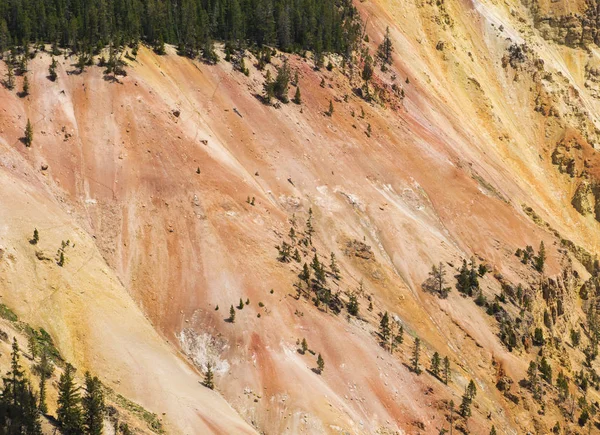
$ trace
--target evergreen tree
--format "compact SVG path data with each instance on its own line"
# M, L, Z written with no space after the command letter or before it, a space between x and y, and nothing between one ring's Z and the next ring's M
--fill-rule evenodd
M497 432L494 425L493 424L490 431L490 435L497 435Z
M11 61L10 58L7 62L7 71L5 83L6 88L10 90L13 90L15 86L15 80L14 69Z
M209 363L211 362L207 363L207 367L204 380L204 386L210 389L214 389L214 376L211 363Z
M272 78L271 73L268 69L267 72L263 86L263 93L264 99L267 104L270 104L272 99L275 95L275 83L273 79Z
M390 36L390 31L388 26L383 40L378 49L377 55L382 63L382 69L384 69L386 64L388 65L392 65L392 55L394 48Z
M535 264L536 268L539 272L543 272L545 264L546 256L544 242L542 241L541 240L540 244L538 256L535 259Z
M331 100L330 99L329 108L327 112L326 111L327 116L331 117L333 115L334 111L333 101Z
M325 364L323 359L320 353L319 354L317 360L318 373L320 374L323 372Z
M3 379L4 386L0 403L0 429L2 433L11 434L41 435L41 425L39 415L37 408L37 398L33 392L30 382L26 377L20 363L20 350L16 338L13 339L11 358L11 368L7 374Z
M28 119L25 131L24 141L26 146L29 147L32 145L33 139L33 128L31 123L29 119Z
M359 305L358 300L356 294L352 293L349 297L349 301L347 307L349 315L350 314L354 316L358 316L359 310Z
M534 399L538 400L541 399L541 388L539 384L538 371L538 364L532 360L527 371L528 381L529 388L533 394Z
M460 407L460 414L467 420L471 415L471 405L474 398L476 394L476 388L474 382L471 380L465 390L465 392L462 397L462 401Z
M300 87L298 86L297 85L293 101L294 103L298 105L300 105L302 102Z
M436 292L443 298L447 297L450 291L450 287L446 286L445 276L446 272L444 266L440 261L439 266L433 265L432 270L428 273L433 282L435 287Z
M33 371L40 377L39 384L39 403L38 408L41 413L46 414L48 411L46 400L46 382L52 375L54 371L54 367L48 356L48 352L46 348L42 348L41 354L40 358L39 363L33 366Z
M420 362L420 351L421 341L419 337L416 337L415 340L413 350L413 354L411 360L411 367L412 371L418 375L421 373Z
M439 378L440 376L440 370L441 360L440 356L438 352L434 352L434 353L431 360L431 371L434 376Z
M30 242L33 245L37 245L37 244L39 241L39 233L37 229L38 228L35 228L33 233L33 237Z
M25 97L29 95L29 81L27 76L25 76L23 82L23 87L21 95L23 97Z
M331 251L330 258L330 268L331 272L335 279L340 279L340 270L338 266L336 261L335 254Z
M299 276L300 279L306 282L307 286L308 285L311 277L310 270L306 262L305 262L303 266L303 269Z
M367 54L364 64L362 72L362 78L365 82L366 96L367 100L370 100L370 91L369 84L373 76L373 69L372 60L371 56Z
M102 389L102 385L98 377L92 377L89 372L86 372L85 377L85 393L82 400L83 408L83 418L85 431L86 435L102 435L105 409L104 395Z
M569 391L568 380L564 374L562 370L558 374L557 378L556 383L558 390L558 395L559 401L564 402L569 396Z
M380 323L379 333L382 340L382 343L385 349L386 344L387 344L390 337L390 324L388 312L384 312L386 313L382 316Z
M305 354L308 349L307 341L304 337L301 343L301 344L302 353Z
M58 422L61 428L61 432L65 435L79 435L83 433L83 424L81 404L81 400L79 392L79 387L75 386L74 376L75 368L69 363L67 363L64 371L60 378L58 386L59 394L58 400L57 417Z
M236 316L235 310L233 306L234 305L231 305L230 310L230 315L229 319L228 319L230 323L235 323L235 314Z
M448 357L446 356L443 361L444 379L444 383L447 384L449 383L451 377L450 366L450 362Z
M290 78L291 76L291 70L286 59L281 67L277 69L277 75L275 80L273 84L273 92L275 97L279 100L284 103L288 103L289 101L288 95Z
M543 357L539 365L539 370L541 374L542 379L551 385L552 383L552 369L546 358L547 357Z
M49 67L49 76L48 76L51 81L56 81L58 76L56 71L57 65L56 59L53 56L52 59L51 63Z

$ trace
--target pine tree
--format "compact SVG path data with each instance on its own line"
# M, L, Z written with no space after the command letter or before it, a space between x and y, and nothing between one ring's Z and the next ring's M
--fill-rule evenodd
M29 119L28 119L25 131L24 141L26 146L29 147L32 145L33 139L33 128L31 123Z
M67 363L64 371L60 378L58 386L59 394L58 400L57 417L58 422L61 428L61 432L65 435L80 435L83 431L83 426L81 404L81 400L79 392L79 388L75 385L74 378L75 368L69 363Z
M538 256L535 258L535 262L536 268L539 272L543 272L545 264L546 256L544 242L542 241L541 240L540 244Z
M384 312L386 313L382 316L380 323L379 333L382 340L382 343L384 347L385 348L390 336L390 324L388 312Z
M28 96L29 94L29 81L27 76L25 76L23 82L23 87L21 95L24 97Z
M304 281L305 281L308 286L310 279L311 276L310 271L310 270L306 262L305 262L303 266L303 271L300 273L299 278Z
M307 341L304 337L301 343L301 344L302 353L305 354L308 349Z
M300 105L302 102L300 87L298 86L297 85L293 101L294 103L298 105Z
M474 398L476 394L476 387L473 381L471 380L465 390L465 392L462 397L462 401L460 407L460 414L467 420L471 415L471 405Z
M434 353L431 360L431 371L434 376L439 378L440 374L440 368L441 360L440 356L438 352L434 352Z
M448 357L446 356L443 361L444 371L444 383L447 384L449 383L451 377L450 368L450 362Z
M272 78L271 73L268 69L267 72L263 86L263 91L264 99L267 104L270 104L275 94L274 86L274 82Z
M10 90L13 90L15 86L15 80L14 69L11 62L10 58L7 62L7 71L5 83L6 88Z
M527 371L529 388L533 395L534 399L539 400L541 397L541 389L539 384L538 371L538 364L532 360Z
M83 418L85 431L86 435L102 435L105 409L104 395L102 389L102 385L98 377L92 377L89 372L86 372L85 377L85 393L82 400L83 408Z
M38 343L36 338L34 334L33 333L28 336L28 346L29 352L34 362L37 357L38 351Z
M350 314L354 316L358 316L359 310L359 305L357 297L353 292L349 297L349 301L347 307L349 315Z
M52 375L54 371L54 367L52 363L48 357L48 351L43 347L41 353L39 363L33 366L33 371L38 375L40 379L39 384L39 403L38 408L41 413L46 414L48 411L46 400L46 382Z
M331 272L335 279L340 279L340 270L338 266L336 261L335 254L331 251L330 258L330 268Z
M490 435L497 435L497 432L494 425L493 424L490 431Z
M568 380L566 376L564 374L562 370L558 374L557 378L556 383L559 393L558 392L559 401L564 402L569 396L569 391Z
M241 297L239 303L239 304L237 308L240 310L242 310L244 307L244 303Z
M315 231L312 222L313 215L312 208L309 208L309 214L306 222L306 226L305 233L308 240L308 243L312 245L312 237Z
M230 323L235 323L235 314L236 316L235 310L233 306L234 305L231 305L230 310L230 315L229 319L228 319Z
M37 229L38 228L35 228L33 233L33 237L30 242L33 245L37 245L37 244L39 241L39 233Z
M366 97L368 101L370 98L370 91L369 84L373 76L373 69L372 60L371 56L367 54L364 64L362 72L362 79L365 81Z
M545 356L544 356L541 361L539 365L539 370L542 375L541 376L544 381L551 385L552 383L552 369Z
M333 115L334 111L333 101L331 100L330 99L329 108L327 112L326 111L327 116L331 117Z
M207 367L204 380L204 386L212 390L214 389L214 376L211 363L209 363L211 362L207 363Z
M57 65L56 59L53 57L52 56L52 60L48 70L49 74L49 79L54 82L55 81L56 81L58 76L56 71Z
M392 65L392 55L394 48L391 40L389 27L387 27L385 35L383 40L378 49L377 55L382 63L382 70L384 70L384 65Z
M432 269L429 273L430 278L433 280L435 287L436 292L443 298L447 297L451 287L447 287L445 279L446 272L444 266L440 261L439 266L433 265Z
M418 375L421 373L420 362L419 363L420 355L420 349L421 341L419 337L416 337L415 339L412 358L411 359L411 365L412 371Z
M275 97L284 103L288 103L289 101L288 95L289 85L291 74L291 70L286 59L281 67L277 69L277 75L275 81L273 85L273 90Z
M323 359L320 353L319 354L317 360L318 373L320 374L323 372L325 364Z

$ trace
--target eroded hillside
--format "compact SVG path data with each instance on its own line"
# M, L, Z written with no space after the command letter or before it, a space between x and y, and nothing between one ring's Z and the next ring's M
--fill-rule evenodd
M237 433L254 430L266 433L436 433L451 426L473 433L489 433L493 424L499 433L549 433L557 422L566 434L584 430L578 421L583 410L593 415L597 401L596 321L600 194L598 172L599 54L592 37L583 44L557 41L540 27L540 13L566 14L561 2L535 6L511 2L404 2L380 0L357 3L369 39L349 64L336 55L325 58L331 68L315 69L310 52L304 57L277 52L262 72L255 53L245 52L246 76L230 61L209 65L177 55L171 46L163 57L142 46L136 58L125 59L127 75L112 81L98 65L76 74L75 57L58 57L57 81L48 80L49 53L39 51L28 64L29 96L0 88L1 197L0 220L1 298L28 322L49 330L66 359L98 373L106 384L164 418L167 429L177 433ZM302 102L265 104L262 97L266 71L275 76L285 59L298 79ZM393 62L384 73L377 64L367 99L362 74L367 47L374 56L388 26L394 47ZM445 384L425 370L419 376L411 370L415 337L421 339L421 366L428 370L434 351L450 360L451 379ZM475 266L483 265L472 297L456 289L459 268L472 258ZM478 387L470 419L449 412L451 399L458 408L470 379ZM425 284L432 266L441 262L446 270L447 299ZM395 332L402 324L404 341L381 345L380 322L387 311ZM529 362L543 360L552 367L551 381L530 379ZM218 396L199 384L208 362L215 367ZM31 148L21 140L28 118L35 131ZM357 317L347 312L351 294L359 304ZM542 241L548 256L541 267L536 263ZM567 393L556 385L560 371L567 377ZM28 243L35 227L41 233L39 246ZM63 266L54 256L67 239ZM325 266L322 280L313 264L315 256ZM318 374L317 355L321 354L326 368ZM284 241L291 246L289 257L281 254ZM340 273L329 266L333 252ZM312 277L303 276L305 262Z

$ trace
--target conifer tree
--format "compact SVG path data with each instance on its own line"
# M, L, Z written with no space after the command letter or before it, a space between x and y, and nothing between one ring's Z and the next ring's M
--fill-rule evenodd
M60 378L58 386L59 394L58 400L57 417L58 422L61 428L61 432L65 435L80 435L83 431L83 425L81 405L81 400L79 392L79 388L75 385L74 376L75 368L69 363L67 363L64 371Z
M359 310L359 305L357 297L353 292L349 297L349 301L347 307L349 315L350 314L354 316L358 316Z
M102 435L105 410L105 406L104 395L102 389L102 385L97 376L92 377L90 373L86 371L85 378L85 393L82 402L83 406L84 426L86 435Z
M304 337L301 343L301 344L302 353L305 354L308 349L307 341Z
M380 334L384 348L388 342L390 335L390 324L388 312L384 312L386 313L382 316L380 323Z
M286 59L281 67L277 69L277 75L273 85L273 90L275 97L284 103L288 103L289 101L288 95L289 85L291 74L291 70Z
M41 413L46 414L48 411L46 400L46 382L51 376L54 370L54 366L48 357L48 353L46 349L42 348L40 359L38 364L34 365L33 370L40 377L39 384L39 403L38 408Z
M389 27L387 27L386 32L384 38L382 42L378 48L377 55L382 63L382 70L386 64L391 66L392 62L392 55L394 48L391 40Z
M275 93L274 86L274 82L271 73L268 69L267 72L263 86L263 91L264 99L267 104L270 104L273 97L274 97Z
M333 115L334 111L333 101L331 100L330 100L328 112L327 110L326 114L330 117Z
M335 279L340 279L340 270L338 266L336 261L335 254L331 251L330 258L330 268L331 272Z
M475 383L471 380L465 390L465 392L462 397L462 401L460 407L460 412L463 417L467 420L471 415L471 405L474 398L476 394L476 388Z
M12 65L12 61L9 59L7 62L7 71L5 83L6 88L10 90L13 90L15 86L15 80L14 69Z
M49 67L49 79L54 82L55 81L57 80L57 71L56 73L57 64L56 60L53 56L52 59L51 63Z
M37 245L37 244L39 241L39 233L37 229L38 228L35 228L33 233L33 237L30 242L33 245Z
M310 271L310 270L306 262L305 262L303 266L303 270L300 274L299 276L301 280L305 281L308 286L310 279L311 276Z
M497 435L497 432L494 425L493 424L490 431L490 435Z
M317 359L317 361L318 373L320 374L323 372L325 364L324 360L321 355L320 352Z
M235 323L235 314L236 316L235 310L233 306L234 305L231 305L230 310L230 315L229 319L228 319L230 323Z
M23 82L23 87L21 95L24 97L28 96L29 94L29 81L27 76L25 76Z
M32 145L33 139L33 128L31 123L29 119L28 119L25 131L25 135L24 137L26 146L29 147Z
M451 288L446 285L445 277L446 273L443 262L439 262L439 266L433 265L432 269L429 273L430 278L432 279L435 286L435 290L442 298L446 298Z
M365 82L366 96L367 100L370 100L370 91L369 84L373 76L373 69L372 60L371 56L367 54L364 64L362 72L362 78Z
M542 241L541 240L540 244L538 256L535 258L535 262L536 268L539 272L543 272L545 264L546 256L544 242Z
M411 359L411 367L414 373L418 375L421 373L420 363L419 358L420 360L420 349L421 341L419 337L416 337L415 339L412 358Z
M298 105L300 105L302 102L300 87L298 86L297 85L293 101L294 103Z
M434 376L439 378L440 374L440 370L441 360L440 356L438 352L434 352L434 353L431 360L431 371Z
M450 362L448 357L446 356L443 361L444 379L444 383L447 384L449 383L451 375L450 370Z
M214 389L214 376L211 363L209 363L211 362L207 363L207 367L204 380L204 386L210 389Z

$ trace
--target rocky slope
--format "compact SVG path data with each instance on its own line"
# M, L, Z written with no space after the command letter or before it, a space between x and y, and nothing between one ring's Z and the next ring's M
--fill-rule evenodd
M468 381L475 380L478 390L473 415L467 422L453 414L458 428L487 434L492 424L502 433L548 433L556 422L571 430L581 430L556 399L555 387L547 386L544 408L520 382L539 353L570 375L573 401L584 394L573 382L589 340L585 313L595 299L594 263L599 241L600 195L597 166L598 120L598 50L594 45L552 41L540 25L540 12L567 16L560 3L539 6L492 1L414 2L379 0L358 3L373 54L389 25L395 49L393 66L384 73L377 67L371 103L361 97L360 58L353 69L332 56L333 71L314 69L312 59L278 54L267 68L274 72L285 56L299 75L303 104L264 105L260 97L264 76L248 53L248 77L224 61L213 67L175 55L171 47L163 57L143 48L118 82L107 80L98 66L75 75L74 58L60 58L57 82L46 79L50 56L39 52L29 65L30 97L0 88L1 293L4 301L31 324L46 327L67 359L99 373L107 385L162 416L169 431L177 433L239 433L255 430L267 433L435 433L449 426L448 400L459 404ZM310 263L316 251L326 265L334 252L342 279L328 281L345 304L350 292L359 292L360 319L318 308L295 288L303 261ZM518 334L524 340L511 352L499 337L503 323L454 289L456 269L471 256L492 271L479 280L488 302L501 295L507 316L524 318ZM313 246L300 249L301 263L280 263L276 247L286 240L293 218L301 234L312 207L314 229ZM418 376L408 370L415 336L422 340L422 364L427 366L434 351L450 358L453 380L447 386L426 372ZM387 311L405 327L404 341L393 354L380 346L377 334L381 314ZM422 289L432 264L447 263L450 294L446 300ZM548 257L543 275L514 255L517 249L545 244ZM208 361L216 366L218 395L198 384ZM29 149L20 141L28 118L34 126L34 142ZM530 343L535 328L541 328L554 345L538 346ZM570 345L569 332L583 325L584 334L579 349ZM515 290L520 283L531 303L524 316ZM55 253L67 239L64 267L56 265ZM251 302L228 323L230 305ZM326 362L322 375L313 372L319 352ZM40 233L39 247L27 243L35 227ZM496 387L499 379L513 384L507 393ZM312 353L297 352L304 337ZM580 298L580 287L590 288L587 300ZM588 402L598 401L597 393L589 388ZM571 31L561 20L560 34ZM544 326L544 311L553 319ZM335 111L326 115L331 100Z

